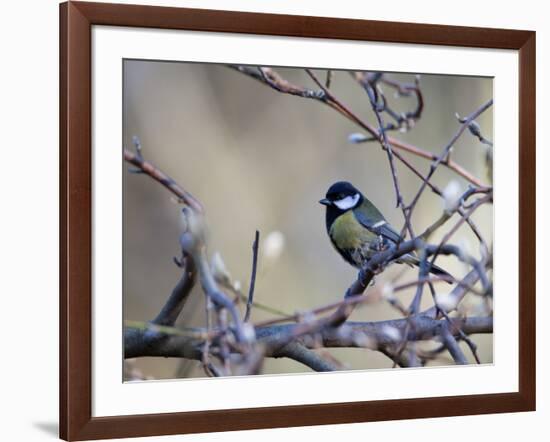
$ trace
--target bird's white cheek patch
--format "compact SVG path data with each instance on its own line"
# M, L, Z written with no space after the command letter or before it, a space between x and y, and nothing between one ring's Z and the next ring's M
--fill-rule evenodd
M340 200L334 201L334 204L341 210L347 210L354 207L358 202L360 197L360 194L356 194L352 196L348 196Z

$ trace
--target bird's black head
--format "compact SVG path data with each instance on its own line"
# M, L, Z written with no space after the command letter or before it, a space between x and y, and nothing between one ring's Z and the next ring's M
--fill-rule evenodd
M333 184L328 190L325 198L319 201L319 203L325 205L329 210L342 213L354 208L361 204L363 197L360 191L355 188L351 183L344 181L340 181Z

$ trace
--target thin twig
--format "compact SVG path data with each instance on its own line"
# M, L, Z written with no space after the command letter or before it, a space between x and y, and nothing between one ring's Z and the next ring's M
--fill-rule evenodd
M255 285L257 266L258 257L259 241L260 233L256 229L254 242L252 247L253 253L253 257L251 277L245 314L243 322L248 322L251 313L251 309L253 305L253 300Z
M168 189L170 191L182 202L194 210L200 213L203 213L203 208L199 201L196 199L188 192L180 186L171 178L151 163L144 160L141 156L126 149L124 149L124 159L135 166Z
M433 160L428 173L426 176L417 193L408 207L409 213L413 210L424 191L428 183L440 164L444 164L450 161L447 157L452 148L467 127L468 123L476 118L493 105L493 100L491 99L482 105L468 116L454 135L444 148L439 156L436 156ZM484 186L478 185L479 188Z
M376 129L367 122L360 118L335 97L318 79L310 70L305 70L313 78L321 89L322 93L294 85L283 79L278 74L271 76L268 80L252 68L247 66L229 65L229 67L247 75L259 81L280 92L317 100L326 104L365 130L377 140L379 137ZM388 141L392 146L428 160L433 160L437 159L437 155L429 152L400 140L388 136ZM478 187L484 187L483 183L469 172L452 160L448 160L442 164ZM275 73L271 68L270 73Z

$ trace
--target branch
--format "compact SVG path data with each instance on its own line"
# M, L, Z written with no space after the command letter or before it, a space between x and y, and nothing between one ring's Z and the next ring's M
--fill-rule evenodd
M208 262L206 250L205 225L202 215L191 210L186 210L184 207L183 211L187 224L185 232L180 237L180 245L184 254L191 256L196 264L198 270L200 282L204 292L217 309L224 308L229 312L233 320L233 324L235 328L235 335L238 342L245 343L249 340L244 330L243 325L236 307L231 299L220 290L215 280Z
M409 220L410 218L406 216L402 195L401 193L394 159L393 150L389 143L381 113L388 110L386 100L383 94L375 89L368 81L364 83L362 83L369 98L372 109L377 119L379 129L378 130L380 135L379 140L387 155L390 167L392 179L396 196L396 207L398 207L402 210L408 225L409 232L411 237L415 237ZM379 98L382 98L382 104L379 103Z
M138 168L141 172L146 174L164 186L178 198L182 202L194 210L200 213L203 213L203 208L199 201L195 199L192 195L180 186L171 178L151 163L143 159L139 150L135 153L128 150L129 149L124 149L124 159Z
M326 360L323 358L313 350L297 342L291 342L278 352L274 354L274 357L285 357L292 359L305 365L317 372L337 371L338 367L331 362Z
M493 143L482 135L480 126L479 125L475 120L473 120L468 123L468 128L470 133L477 138L481 143L492 147ZM462 118L460 117L458 113L455 114L455 115L459 122L462 123L466 123L468 119Z
M196 281L196 269L193 260L189 257L185 257L182 265L184 270L180 280L172 292L169 298L157 316L152 322L153 324L170 326L174 325L176 320L183 308Z
M492 106L494 100L490 99L467 117L458 130L444 148L440 155L435 157L430 165L430 169L417 193L408 207L409 213L413 210L419 199L423 193L429 181L440 164L447 164L450 160L448 157L454 145L468 126L468 124ZM483 187L482 185L478 184L478 187Z
M228 67L244 74L270 87L278 92L317 100L324 102L324 95L316 91L293 84L280 76L277 72L270 68L264 67L256 67L237 65L228 65Z
M251 277L248 296L245 315L243 321L244 322L248 322L251 313L251 309L253 305L253 297L254 293L256 276L257 268L258 255L259 241L260 234L258 230L256 230L254 243L252 247L253 251L253 259Z
M456 363L460 365L466 365L468 362L458 343L454 336L452 334L447 325L443 325L441 335L443 343L446 347Z
M409 320L413 324L406 337L408 341L430 340L440 335L443 326L454 336L459 336L459 328L467 335L493 333L493 317L452 318L450 324L445 320L438 320L421 314L409 318L372 322L348 322L337 328L330 327L301 335L294 341L308 349L314 349L318 345L317 338L321 341L323 346L329 348L370 348L376 350L398 345ZM146 356L169 357L181 357L189 359L201 360L203 340L186 334L180 335L176 328L173 334L153 329L141 329L125 327L125 358ZM264 357L281 357L281 351L288 357L312 360L314 356L299 354L300 349L292 346L290 352L279 344L289 335L295 334L303 324L285 324L256 328L255 331L258 341L264 348ZM193 329L196 334L206 333L206 329Z
M458 285L456 285L449 295L452 302L448 304L456 306L450 310L445 309L446 312L449 312L455 308L462 300L466 294L470 291L469 287L472 287L481 278L477 269L473 269L462 279ZM442 306L436 307L434 306L424 311L422 314L434 318L436 318ZM492 260L490 256L480 264L489 270L492 266Z
M269 69L269 76L254 72L254 68L246 66L230 65L227 66L255 79L265 84L275 90L284 93L317 100L329 106L368 132L375 139L379 139L378 131L369 123L359 117L341 102L319 81L318 85L321 89L321 92L301 87L288 82L273 70L269 68L262 68L265 74L265 69ZM388 143L397 148L415 155L432 161L437 159L437 155L392 137L388 137ZM483 183L469 172L450 159L443 163L444 166L452 170L473 184L479 187L483 187Z
M408 97L414 94L417 102L414 110L405 112L400 112L394 111L386 102L383 111L388 114L391 118L395 120L395 124L391 123L384 127L386 131L393 130L409 130L421 116L424 106L423 94L419 86L419 76L416 76L414 83L404 83L388 78L387 74L379 72L372 73L364 72L352 72L352 77L363 87L369 86L376 89L380 83L395 90L397 96L402 97Z
M226 309L230 314L233 320L233 331L237 341L242 346L244 364L253 368L257 366L249 361L256 359L253 343L254 337L246 334L235 305L218 287L207 260L206 249L206 238L203 207L192 195L180 186L171 178L151 163L143 160L141 144L138 138L134 137L135 154L124 148L124 157L126 161L137 167L137 171L146 174L161 184L177 196L187 206L182 210L186 224L185 232L180 236L180 244L183 257L181 261L175 260L181 267L185 261L186 271L159 314L153 321L153 325L173 325L185 303L195 280L195 265L198 273L202 288L208 299L206 305L213 304L219 314L221 309ZM153 345L159 349L164 349L168 344L166 340L150 339L143 339L143 332L133 330L128 337L128 347L125 346L125 353L132 354L136 346L144 342L149 346ZM205 364L205 368L209 373L217 370L215 366L208 361L209 337L200 352L201 358ZM184 351L193 353L197 350L192 346L183 348Z

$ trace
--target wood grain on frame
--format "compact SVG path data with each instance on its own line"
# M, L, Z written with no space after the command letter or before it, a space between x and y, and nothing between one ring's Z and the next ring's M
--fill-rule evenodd
M67 440L75 440L283 427L521 411L535 410L535 67L535 32L525 31L296 16L98 3L69 2L60 5L60 436ZM520 213L519 360L519 392L511 393L278 407L106 417L91 417L91 244L91 28L93 24L289 36L507 49L519 50L519 133Z

